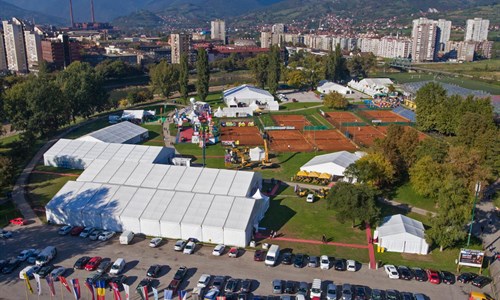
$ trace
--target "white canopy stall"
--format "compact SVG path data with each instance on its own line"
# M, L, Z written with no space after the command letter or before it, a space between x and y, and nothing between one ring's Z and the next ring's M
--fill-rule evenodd
M378 245L390 252L395 252L419 254L425 255L428 254L429 246L425 239L425 228L421 222L400 214L389 216L384 219L379 227L375 230L374 235L375 240L378 240Z

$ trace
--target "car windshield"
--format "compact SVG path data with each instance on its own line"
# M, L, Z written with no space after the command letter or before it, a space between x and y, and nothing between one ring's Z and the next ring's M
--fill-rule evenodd
M268 256L267 255L266 260L270 261L274 261L274 257L272 256Z

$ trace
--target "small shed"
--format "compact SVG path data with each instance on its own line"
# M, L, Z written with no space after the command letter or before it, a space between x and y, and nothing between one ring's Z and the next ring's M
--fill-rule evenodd
M255 147L255 148L250 149L249 153L251 162L252 161L262 161L265 157L265 151L259 147Z
M385 217L374 233L374 237L380 247L386 248L386 251L393 252L420 254L424 255L428 254L429 246L425 239L425 229L422 222L413 219L400 214Z

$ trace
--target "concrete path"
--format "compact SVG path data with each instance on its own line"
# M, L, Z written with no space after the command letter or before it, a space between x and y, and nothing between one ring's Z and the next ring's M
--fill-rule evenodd
M373 241L371 227L368 225L367 225L365 230L367 239L368 249L370 262L369 267L370 265L370 269L376 269L376 262L375 253L373 247Z
M430 214L431 216L435 216L436 214L435 212L431 212L427 210L402 203L384 198L378 198L378 201L381 203L397 207L404 210L426 216Z

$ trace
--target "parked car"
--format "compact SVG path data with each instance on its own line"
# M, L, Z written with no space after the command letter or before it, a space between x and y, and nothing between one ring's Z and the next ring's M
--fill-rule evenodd
M113 237L115 233L116 232L110 231L106 231L102 232L98 237L98 240L101 241L106 241Z
M290 252L285 252L284 254L283 252L282 259L282 264L287 265L291 265L293 261L293 254Z
M66 271L66 268L64 267L55 267L50 274L54 281L57 281L59 276L63 276Z
M112 265L112 262L109 260L104 260L106 261L102 261L99 266L96 270L99 273L107 273Z
M316 298L321 299L322 295L322 283L321 279L313 279L313 280L310 291L310 295L311 299L315 299Z
M337 271L345 271L347 266L346 265L346 260L342 259L338 259L335 261L334 268Z
M90 234L88 238L93 241L98 240L98 238L101 234L102 233L105 231L97 229L95 230Z
M84 229L84 227L82 226L75 226L75 228L74 226L70 232L71 235L74 236L79 236L80 234Z
M36 251L31 254L30 254L26 260L29 264L34 264L36 263L36 259L40 253L41 251L37 249Z
M390 289L391 290L386 290L386 299L389 300L400 300L400 295L398 291Z
M232 258L237 258L239 253L239 251L238 247L231 247L228 253L228 256Z
M224 285L225 281L225 277L223 276L215 276L213 281L212 286L213 288L217 288L218 290L222 290L222 288Z
M252 280L250 279L246 279L241 281L241 285L240 292L243 293L247 293L251 292L252 288Z
M415 300L427 300L428 298L423 294L418 293L413 295L414 299Z
M441 279L438 272L434 270L430 269L428 271L427 269L427 274L429 282L433 284L439 284L441 283Z
M21 226L26 225L26 220L20 217L12 219L9 222L10 224L15 225Z
M415 280L422 282L424 282L428 280L428 277L426 273L423 269L419 268L413 268L412 270L414 277Z
M118 258L113 264L109 272L110 274L114 274L116 275L118 274L124 269L125 265L125 260L122 258Z
M207 292L204 297L204 300L215 300L218 296L220 292L219 289L215 288L213 288Z
M330 260L328 256L326 255L322 255L320 258L320 268L324 270L328 270L330 267Z
M210 282L211 278L211 275L207 274L202 274L199 279L197 283L197 287L202 288L204 288L208 286Z
M399 279L399 273L395 266L393 265L386 265L385 264L384 269L386 273L390 279Z
M414 300L413 298L413 294L408 292L402 292L400 296L401 300Z
M276 279L272 281L272 289L274 294L282 294L283 292L282 280L281 280Z
M318 267L319 263L318 262L318 257L316 256L310 256L308 260L308 267L312 267L314 268Z
M48 275L54 270L54 266L52 265L45 265L39 269L37 273L41 278L45 278Z
M184 266L180 266L174 275L174 279L181 281L183 280L187 273L188 268Z
M461 274L457 277L457 281L461 282L462 283L468 283L470 282L478 276L477 274L466 272Z
M335 284L334 283L330 283L327 285L327 289L326 294L327 300L337 300L338 295L337 292L337 288Z
M239 279L230 278L226 283L224 291L227 293L232 293L236 292L239 283Z
M385 292L381 290L377 289L373 289L371 292L371 299L374 300L384 300L386 299L385 294Z
M31 266L27 266L20 271L19 274L19 278L21 279L25 279L25 274L28 278L32 278L34 273L35 273L42 267L34 265L29 265Z
M215 246L212 252L212 255L217 256L219 256L223 255L225 249L225 245L221 244L219 244Z
M347 271L351 271L354 272L356 271L356 261L352 260L347 260Z
M126 282L128 277L125 275L117 275L119 276L114 276L110 278L109 282L112 282L118 284L119 286Z
M308 194L306 198L306 202L311 203L315 202L314 201L314 194L310 193L312 194Z
M16 258L15 258L7 261L7 262L2 269L2 273L6 274L10 274L11 273L20 266L21 262L21 261Z
M161 266L157 264L150 266L147 271L147 276L152 278L156 278L158 275L161 269Z
M263 261L265 260L265 256L266 252L262 250L258 249L260 250L256 250L254 254L254 261Z
M296 290L297 282L289 280L285 282L285 293L290 294L295 294Z
M73 228L73 226L67 225L66 225L62 227L58 230L58 234L61 235L66 235L70 233Z
M185 245L185 246L183 250L183 253L186 254L190 254L194 253L195 247L196 249L196 244L194 242L190 241Z
M398 266L398 270L400 278L401 279L407 280L411 280L413 277L411 272L409 268L405 266Z
M9 231L3 229L1 230L0 231L0 238L2 238L6 239L11 238L13 234L11 233L13 232Z
M137 290L142 290L143 287L147 287L148 292L151 287L152 283L152 282L150 278L143 278L139 283L136 289Z
M161 237L157 237L152 239L151 240L149 244L150 247L154 248L158 247L161 243L163 239Z
M183 240L179 240L175 243L174 248L174 250L177 251L183 251L184 247L185 247L187 242Z
M17 257L18 260L22 261L26 261L29 256L37 250L34 249L26 249L22 251L21 251L19 255Z
M308 292L309 286L307 282L300 282L297 290L297 294L303 295L306 296Z
M79 236L83 238L87 238L92 232L96 230L94 227L86 227L80 234Z
M294 267L298 268L302 268L304 264L305 258L306 258L304 254L303 254L300 253L295 255L294 264L293 262Z
M367 296L366 290L364 286L356 286L355 289L355 299L358 300L364 300L368 299Z
M96 270L100 263L101 263L102 259L102 257L96 256L90 259L85 266L85 270L88 271L92 271Z
M235 300L248 300L249 298L247 293L240 293L237 295L237 299Z
M342 287L342 300L352 300L353 296L352 287L350 284L343 284Z
M84 257L80 257L74 264L73 268L76 269L84 269L86 265L90 260L91 258L87 256L82 256Z
M471 281L471 283L472 285L477 287L482 288L489 284L492 280L490 278L483 276L479 276L477 277Z
M454 284L456 280L456 279L455 275L450 272L446 271L441 271L440 273L441 279L444 284Z

